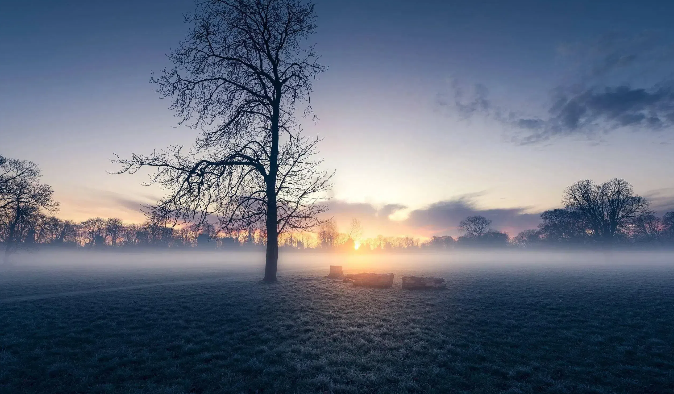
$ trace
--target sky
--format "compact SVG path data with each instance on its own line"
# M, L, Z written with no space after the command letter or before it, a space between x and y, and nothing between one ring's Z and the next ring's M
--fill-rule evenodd
M323 137L320 147L326 168L336 170L329 208L342 231L354 217L361 221L365 235L457 235L459 220L478 213L492 219L494 228L513 234L538 225L540 212L560 206L564 188L584 178L601 183L617 176L631 182L636 192L649 198L656 213L674 210L674 64L674 1L481 1L317 0L318 32L311 39L328 70L315 82L311 102L318 121L305 123L305 132ZM161 189L141 185L149 179L144 175L111 175L118 168L111 161L115 154L147 153L172 145L192 145L196 131L182 127L149 81L152 72L171 66L166 56L185 36L189 27L182 18L194 10L193 0L121 0L113 2L98 0L30 0L0 2L0 155L35 161L43 170L43 181L53 186L62 218L80 220L92 217L119 217L130 223L144 220L139 204L151 204L163 195Z

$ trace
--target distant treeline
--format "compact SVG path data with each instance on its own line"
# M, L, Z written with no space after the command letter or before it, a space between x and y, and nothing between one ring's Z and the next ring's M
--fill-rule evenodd
M491 228L491 220L482 216L469 216L458 224L463 234L456 239L450 236L435 236L428 240L410 237L387 237L363 238L360 222L355 218L346 233L340 233L333 221L323 222L316 232L292 232L284 234L279 238L279 247L288 250L356 251L360 253L394 251L437 250L456 248L534 248L555 247L560 248L608 246L647 247L674 247L674 211L659 217L649 210L649 202L643 197L636 195L629 183L621 179L614 179L602 184L596 184L589 180L577 182L564 191L563 208L542 212L539 228L523 231L514 237ZM210 223L182 223L178 227L161 217L152 216L143 224L125 224L118 218L94 218L77 223L50 215L58 209L58 203L53 200L51 187L40 183L40 169L32 162L0 157L0 243L7 254L18 249L53 248L65 248L97 250L187 249L214 250L248 250L263 249L267 241L264 231L254 229L225 233Z
M563 247L580 246L612 246L616 245L650 247L674 246L674 212L667 212L661 218L649 209L649 200L634 193L631 185L623 179L614 179L602 184L596 184L588 180L578 182L566 189L562 198L563 208L546 211L541 214L542 223L535 229L523 231L512 239L512 243L521 247L559 246Z
M649 209L649 200L634 193L631 185L623 179L614 179L602 184L596 184L589 180L580 181L565 189L562 201L563 208L545 211L541 215L541 222L537 229L524 230L510 239L507 234L490 229L491 220L481 216L470 217L460 223L460 228L466 233L456 240L450 237L435 237L428 243L435 248L444 248L458 246L491 247L508 245L521 248L566 248L621 247L651 248L674 247L674 212L667 212L661 218Z
M211 225L197 225L174 227L166 224L148 221L142 224L124 224L120 219L114 218L109 219L97 218L89 219L78 223L40 214L33 216L31 220L14 233L14 241L23 249L37 249L66 248L88 250L111 250L176 249L214 250L263 250L266 243L265 233L258 231L242 231L230 234L224 234ZM364 251L375 251L413 249L423 248L431 244L412 237L389 237L379 236L375 238L361 239L352 232L347 234L338 232L333 222L329 220L316 232L291 233L282 237L280 241L280 247L287 250ZM8 226L0 226L0 239L4 242L8 234Z
M541 214L542 223L537 228L523 231L514 237L491 228L491 220L481 216L470 216L458 224L464 235L455 238L450 236L434 236L427 240L411 237L389 237L380 235L372 238L360 238L358 221L354 220L349 232L339 232L333 221L326 222L314 233L307 232L286 235L280 241L280 246L285 250L302 250L369 253L402 251L443 250L458 248L586 248L605 245L635 247L674 247L674 212L669 212L661 218L649 212L637 216L622 224L609 236L595 231L577 210L564 208L546 211ZM119 219L92 218L78 223L40 214L35 216L15 233L15 240L23 249L43 249L62 248L107 251L129 251L149 249L236 250L263 250L266 241L263 233L242 231L238 233L225 235L217 231L214 226L195 226L175 227L149 221L142 224L125 224ZM0 241L5 242L9 228L3 224L0 228Z

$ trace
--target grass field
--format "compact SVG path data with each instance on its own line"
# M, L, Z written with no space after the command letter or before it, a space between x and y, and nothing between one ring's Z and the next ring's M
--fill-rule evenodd
M393 289L380 290L357 288L321 277L327 272L312 269L281 272L279 284L266 285L259 282L260 272L231 272L215 267L199 269L109 269L104 272L84 272L74 269L51 270L43 269L3 271L0 281L0 393L204 393L237 392L355 393L367 392L582 393L674 393L674 268L502 268L481 269L457 267L436 272L448 280L448 290L412 292L400 289L400 269Z

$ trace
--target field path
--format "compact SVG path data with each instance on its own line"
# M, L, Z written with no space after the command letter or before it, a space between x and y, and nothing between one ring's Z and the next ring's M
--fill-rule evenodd
M186 285L224 281L257 279L257 273L246 274L238 273L234 277L230 274L212 278L185 280L177 280L124 286L105 288L99 288L51 293L37 294L22 296L14 296L0 299L0 304L10 304L20 302L32 301L64 297L75 296L98 293L121 291L149 288L161 286ZM310 270L299 268L292 268L280 271L279 274L293 274L299 272L312 272Z
M153 283L126 286L109 288L103 288L53 293L31 295L27 296L21 296L9 297L4 299L0 299L0 304L9 304L18 302L42 300L61 297L76 296L96 293L120 291L148 288L161 286L182 285L187 285L214 282L230 279L226 277L219 277L217 278L213 278L194 280L171 281L167 282Z

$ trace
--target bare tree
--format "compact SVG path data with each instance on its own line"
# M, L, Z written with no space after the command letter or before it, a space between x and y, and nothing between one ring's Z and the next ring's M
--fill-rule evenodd
M199 3L195 15L187 20L194 25L186 40L169 56L175 66L153 79L163 97L170 98L181 123L201 131L192 151L184 155L180 146L146 156L134 155L128 160L120 160L122 171L132 173L143 167L157 168L153 181L164 186L170 193L157 204L172 214L174 221L201 221L216 216L224 232L261 229L268 240L264 281L275 282L278 256L278 235L285 231L307 229L319 224L315 216L326 208L318 203L329 186L330 174L319 170L321 161L316 159L318 139L304 137L295 116L299 105L305 106L305 113L310 113L309 101L313 80L323 69L312 47L304 44L316 29L314 7L299 0L206 0Z
M318 234L319 243L322 248L331 248L336 246L339 234L337 230L336 226L333 220L329 220L321 224Z
M86 245L93 248L93 247L100 248L105 247L106 223L104 219L98 217L85 220L80 225L85 244Z
M631 220L632 234L631 233L633 239L638 242L650 242L658 240L663 234L663 228L661 219L651 212L646 212L636 216Z
M623 179L616 178L602 184L596 184L589 180L579 181L565 190L563 203L567 209L578 214L587 225L596 239L608 242L613 241L620 232L624 231L633 219L641 214L647 213L648 203L646 199L635 194L631 185Z
M528 229L523 231L522 231L516 236L512 239L512 243L517 246L525 248L534 246L539 243L540 243L541 239L541 231L534 229Z
M4 228L5 260L7 260L10 254L15 251L22 242L35 240L35 222L40 219L40 214L45 211L54 213L58 208L58 203L53 200L53 192L50 186L40 183L41 174L37 165L30 161L5 158L0 155L0 223Z
M674 241L674 212L666 212L661 220L662 228L662 232L666 239L670 241Z
M562 244L577 243L584 243L589 237L587 232L588 228L585 220L578 212L567 209L554 209L543 212L540 216L542 221L538 226L539 232L541 240L549 244L554 243Z
M360 222L357 218L353 218L349 229L348 237L356 242L358 242L362 236L362 231L363 233L362 227Z
M153 247L168 247L172 244L175 227L170 224L176 220L171 215L175 213L168 210L167 206L162 204L149 208L152 208L146 212L147 220L143 225L143 229L146 234L146 245Z
M63 222L59 219L53 216L39 215L39 219L38 224L36 227L36 242L46 244L51 244L55 243L58 238L60 231Z
M123 231L121 235L123 243L126 247L136 247L139 242L138 234L141 230L139 225L135 224L131 224L126 226Z
M429 242L426 245L431 248L436 249L447 249L452 248L456 244L456 240L450 236L433 236Z
M124 229L124 226L121 219L115 218L108 218L105 223L105 232L108 237L110 237L110 242L113 247L117 246L117 241L122 238L122 234Z
M492 221L482 216L470 216L460 222L459 228L467 234L464 234L468 237L481 237L485 235L489 231L489 227Z
M66 220L61 222L58 235L56 239L56 243L60 245L64 245L75 246L78 244L78 231L77 224L70 220Z

